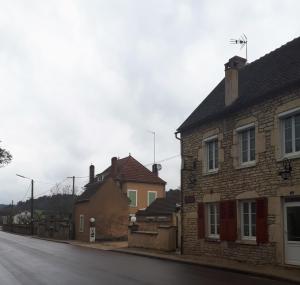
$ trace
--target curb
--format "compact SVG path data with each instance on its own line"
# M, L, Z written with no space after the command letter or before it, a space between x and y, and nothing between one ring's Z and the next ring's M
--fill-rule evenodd
M70 244L72 244L71 241L62 240L58 240L47 238L40 237L36 236L28 236L34 239L45 240L45 241L49 241L57 243Z
M295 284L300 284L300 280L297 279L292 277L293 278L288 278L276 275L277 274L270 274L251 270L234 268L230 266L227 266L202 262L185 259L181 259L171 256L167 256L149 253L142 252L132 251L121 249L113 249L111 251L120 253L146 257L151 258L170 261L180 263L194 265L202 266L204 267L220 269L221 270L233 272L260 277L267 278L273 280L285 281L294 283Z

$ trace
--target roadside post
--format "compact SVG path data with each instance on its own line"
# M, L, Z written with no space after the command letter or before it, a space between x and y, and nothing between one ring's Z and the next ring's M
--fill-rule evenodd
M91 217L89 221L90 221L90 236L89 241L92 243L96 242L95 241L96 236L95 225L95 218Z

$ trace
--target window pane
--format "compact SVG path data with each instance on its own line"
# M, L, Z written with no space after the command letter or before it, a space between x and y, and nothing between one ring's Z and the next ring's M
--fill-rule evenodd
M215 149L214 147L215 153L215 166L216 170L218 167L218 141L215 141L214 143Z
M248 160L248 133L247 131L243 131L242 133L241 131L241 146L242 158L242 162L247 162Z
M156 198L156 193L154 192L148 192L148 205L150 205Z
M136 192L134 191L129 191L130 206L135 207L136 205Z
M244 236L249 236L249 225L245 224L244 225Z
M213 234L211 235L215 234L215 228L212 224L210 227L210 234Z
M256 204L257 203L253 202L251 204L251 213L254 214L256 213Z
M243 213L249 213L249 205L246 201L246 203L243 203Z
M298 115L294 117L295 123L295 151L300 151L300 115Z
M214 168L213 165L213 146L212 142L209 142L208 145L208 155L209 165L209 169L213 169Z
M250 161L256 160L255 159L255 130L256 129L252 128L249 130L250 134Z
M289 153L293 152L292 145L292 117L291 117L284 120L284 127L285 145L285 153Z
M287 207L287 222L288 240L291 241L300 241L300 207L298 206L294 206L296 207Z
M208 155L208 169L211 170L218 168L218 148L217 141L211 141L207 143Z

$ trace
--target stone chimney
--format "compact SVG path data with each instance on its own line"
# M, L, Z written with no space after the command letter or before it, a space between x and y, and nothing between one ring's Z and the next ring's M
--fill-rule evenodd
M95 178L95 169L94 165L90 165L89 172L89 183L93 183Z
M111 160L111 176L114 180L117 176L117 159L118 161L117 157L112 157Z
M243 58L238 56L233 56L225 65L225 105L228 106L232 104L239 96L238 83L238 77L239 69L240 69L245 66L247 60Z
M158 169L157 164L153 164L152 167L152 171L155 176L158 176Z

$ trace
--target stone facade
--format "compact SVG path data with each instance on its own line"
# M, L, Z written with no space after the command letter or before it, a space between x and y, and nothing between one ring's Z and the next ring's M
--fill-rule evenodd
M292 176L284 181L278 173L282 168L282 145L279 114L295 108L300 108L300 89L296 90L288 90L281 94L244 108L223 118L208 122L190 130L181 133L181 144L183 164L182 175L183 205L182 213L183 223L183 254L190 254L216 256L259 264L269 263L274 264L281 264L285 263L284 254L284 233L283 204L286 197L300 197L300 156L290 157L292 164ZM235 241L228 241L212 240L207 237L207 228L205 228L205 238L198 238L198 220L197 208L199 202L206 204L225 200L235 200L237 207L237 237ZM256 199L261 197L267 198L268 204L267 220L268 224L268 242L259 244L252 240L246 241L241 238L241 226L239 206L239 200ZM243 167L239 162L240 149L237 129L251 123L255 128L255 162ZM207 172L205 145L205 139L214 135L218 140L218 160L219 164L218 171L211 173ZM205 210L205 222L209 216Z

